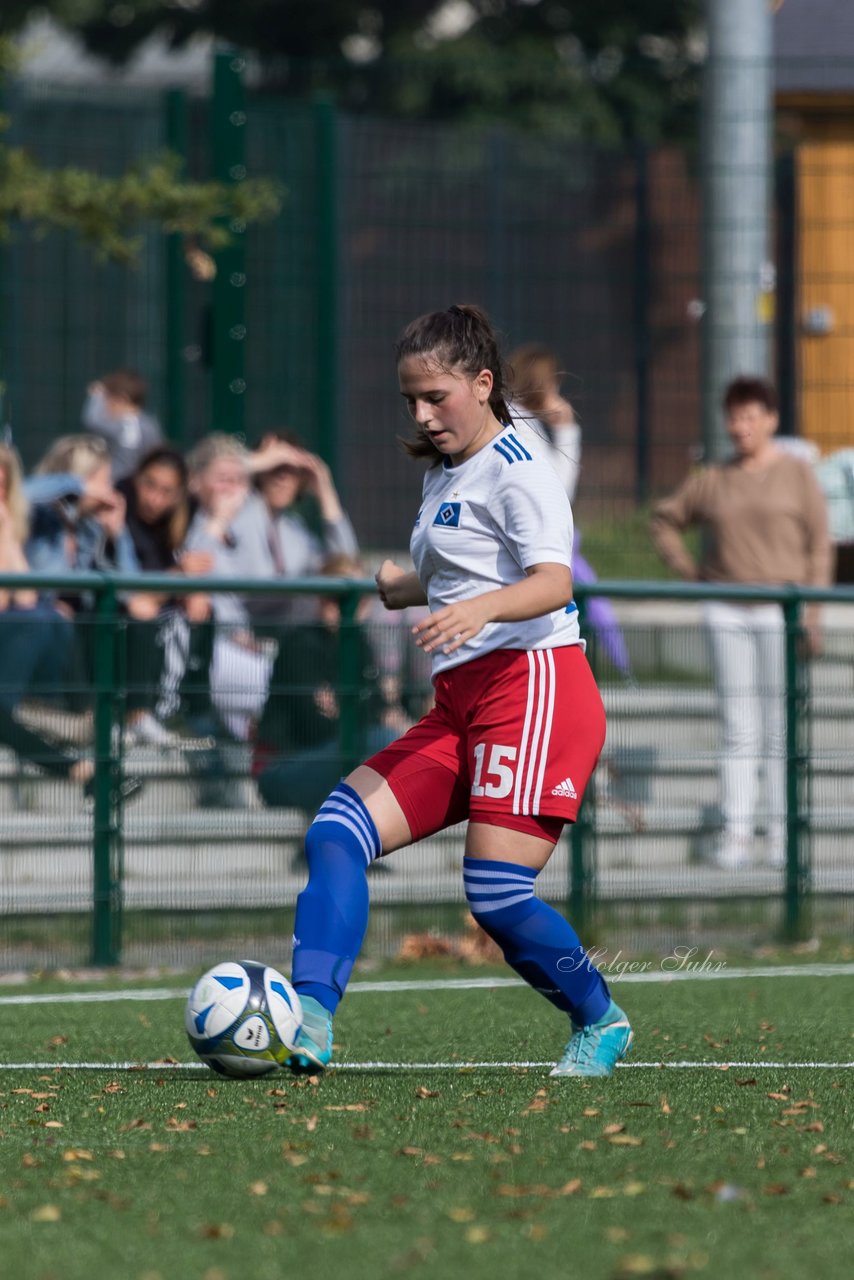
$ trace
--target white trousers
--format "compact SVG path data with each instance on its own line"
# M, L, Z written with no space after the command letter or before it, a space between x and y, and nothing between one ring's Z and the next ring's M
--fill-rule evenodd
M785 839L786 811L785 704L785 631L782 610L777 604L744 605L711 600L704 605L704 620L708 630L715 683L718 695L721 732L721 802L724 843L747 846L751 843L757 819L766 827L769 847L783 848ZM764 809L757 809L759 769L764 772Z

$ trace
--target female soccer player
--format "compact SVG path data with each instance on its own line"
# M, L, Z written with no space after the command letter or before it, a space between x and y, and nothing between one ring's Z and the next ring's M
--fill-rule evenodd
M572 516L566 493L553 467L532 441L522 444L509 423L496 337L485 314L474 306L454 306L413 320L396 344L400 388L417 430L408 452L430 460L410 544L416 572L408 573L387 559L376 576L380 597L389 610L427 603L430 613L414 627L415 643L432 657L436 706L407 733L352 772L323 803L306 836L309 882L297 900L292 977L305 1011L304 1027L289 1065L296 1071L328 1066L332 1051L332 1020L362 943L368 920L367 866L375 859L468 818L463 887L473 915L524 979L571 1019L571 1036L553 1076L607 1076L631 1046L632 1029L565 918L534 895L535 879L547 861L566 821L573 821L604 741L604 710L580 640L571 580Z

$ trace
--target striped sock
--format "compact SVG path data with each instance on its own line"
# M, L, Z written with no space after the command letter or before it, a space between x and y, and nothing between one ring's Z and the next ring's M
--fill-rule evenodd
M599 1020L609 1007L611 997L605 981L592 964L571 925L553 908L534 896L534 884L538 871L520 864L466 857L463 864L465 893L475 920L500 946L509 965L556 1007L569 1014L576 1025L589 1025Z
M372 818L358 794L345 783L340 783L321 807L306 835L305 850L309 871L308 884L298 897L294 929L292 981L299 994L312 997L333 1015L343 994L364 937L368 921L369 901L366 868L381 851L381 842Z

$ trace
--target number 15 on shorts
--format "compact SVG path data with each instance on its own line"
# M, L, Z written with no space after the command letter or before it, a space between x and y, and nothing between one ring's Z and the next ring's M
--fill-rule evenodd
M481 742L474 746L475 767L471 790L471 796L476 797L504 798L510 794L514 785L514 771L510 764L516 761L517 748L498 744L491 744L488 761L484 770L484 761L488 743Z

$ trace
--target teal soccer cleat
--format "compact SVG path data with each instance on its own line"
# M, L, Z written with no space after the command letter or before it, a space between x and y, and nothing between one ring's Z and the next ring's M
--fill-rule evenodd
M559 1061L550 1073L551 1077L605 1077L611 1075L615 1066L629 1051L633 1037L632 1029L625 1014L613 1000L608 1009L600 1020L588 1026L574 1027L573 1033Z
M303 1024L296 1042L295 1050L286 1060L284 1065L295 1073L310 1073L325 1069L331 1060L333 1047L332 1018L329 1012L314 998L306 996L301 999L303 1014Z

